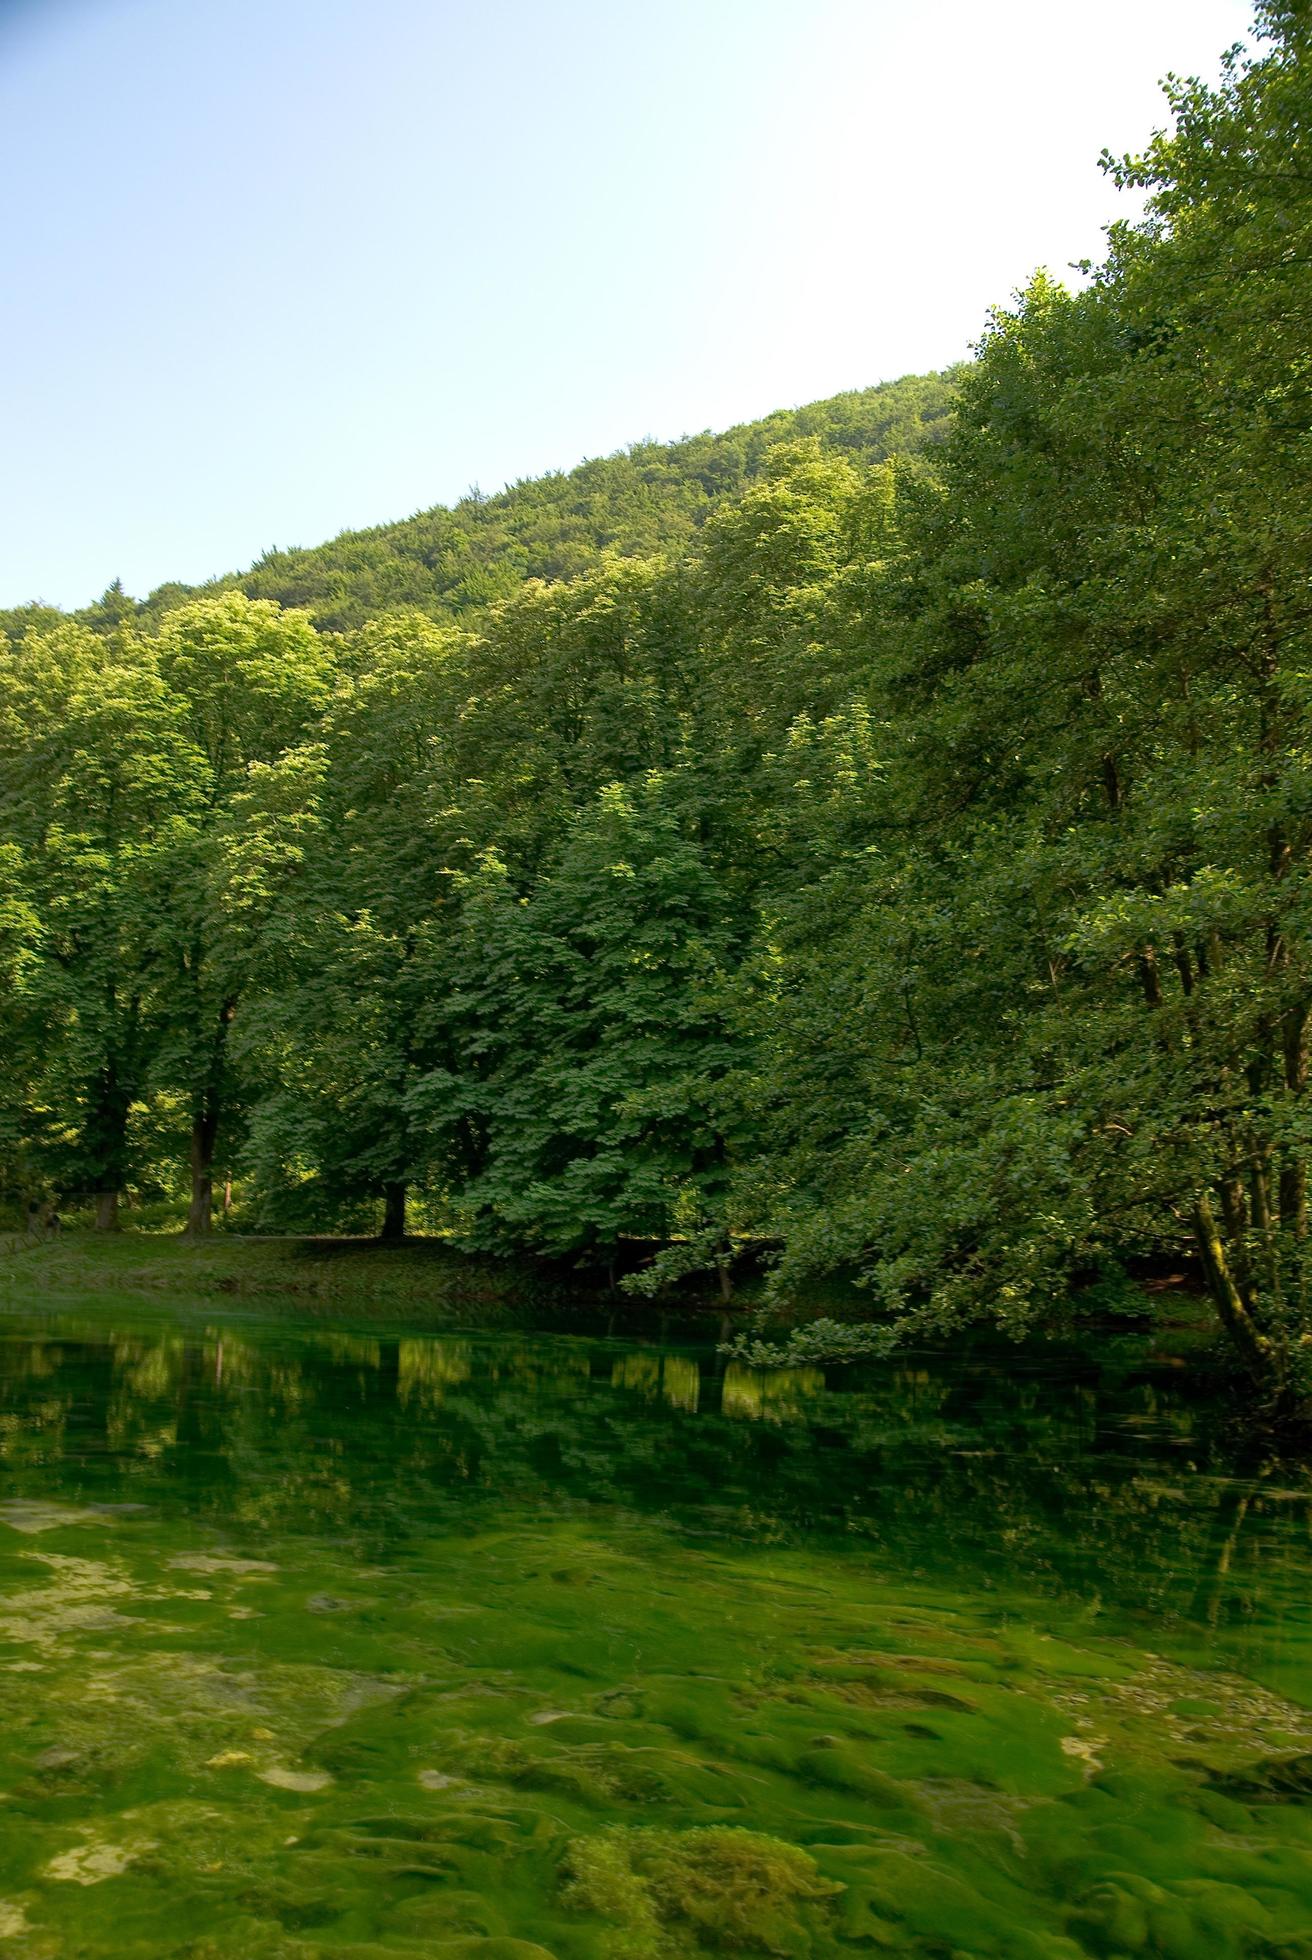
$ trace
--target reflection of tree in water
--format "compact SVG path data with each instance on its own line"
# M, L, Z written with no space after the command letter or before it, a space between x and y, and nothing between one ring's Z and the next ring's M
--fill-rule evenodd
M647 1350L621 1355L614 1362L611 1375L611 1385L638 1393L648 1400L661 1398L672 1407L690 1412L696 1412L700 1399L700 1371L696 1362L687 1356L675 1354L658 1355Z
M473 1370L472 1351L469 1342L440 1342L429 1340L406 1340L398 1344L397 1392L401 1405L433 1408L442 1405L449 1387L469 1382Z
M813 1367L755 1369L734 1361L727 1366L722 1385L722 1410L725 1415L778 1422L793 1421L806 1416L808 1401L825 1391L824 1371Z
M1147 1614L1220 1624L1255 1612L1255 1592L1279 1575L1293 1521L1309 1514L1306 1488L1237 1478L1207 1434L1207 1409L1181 1401L1140 1366L1073 1370L905 1363L835 1391L817 1369L753 1371L734 1363L720 1375L710 1357L565 1342L361 1338L336 1332L283 1338L227 1328L106 1335L93 1323L67 1323L59 1338L0 1346L0 1451L16 1495L52 1495L59 1475L76 1466L80 1490L107 1499L152 1500L269 1529L334 1530L372 1557L412 1531L455 1526L518 1499L541 1503L616 1502L744 1535L822 1537L878 1547L881 1560L984 1587L1007 1580L1126 1598Z

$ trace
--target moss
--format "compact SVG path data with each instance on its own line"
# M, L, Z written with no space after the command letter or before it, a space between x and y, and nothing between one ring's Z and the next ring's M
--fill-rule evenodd
M565 1746L549 1743L538 1749L505 1739L492 1741L483 1740L459 1747L451 1757L468 1780L504 1782L530 1790L566 1792L590 1804L605 1805L612 1801L646 1803L670 1792L656 1769L632 1759L631 1753L616 1745Z
M646 1881L633 1867L631 1833L610 1831L572 1843L565 1858L563 1900L570 1909L602 1918L611 1928L605 1946L610 1960L653 1960L667 1949L656 1909Z
M555 1956L546 1948L536 1943L512 1938L473 1936L439 1943L427 1950L434 1960L555 1960Z
M615 1349L516 1340L424 1342L255 1324L209 1306L181 1330L125 1316L111 1341L101 1312L40 1309L33 1339L0 1341L0 1678L9 1690L0 1748L0 1901L33 1959L321 1960L328 1953L370 1960L665 1960L702 1955L1097 1960L1134 1952L1192 1960L1310 1960L1312 1675L1305 1509L1284 1494L1254 1495L1217 1607L1217 1484L1201 1476L1176 1506L1102 1449L1073 1471L1076 1509L1052 1459L980 1451L955 1459L914 1429L910 1454L872 1472L872 1537L822 1522L840 1476L846 1504L860 1496L848 1454L818 1456L797 1531L780 1531L778 1492L803 1452L812 1405L826 1434L944 1403L943 1384L803 1397L793 1428L718 1414L709 1392L694 1411L614 1376ZM527 1469L527 1448L546 1432L559 1441L548 1477ZM1052 1437L1048 1403L1025 1436Z
M688 1951L688 1934L703 1948L726 1948L800 1957L813 1951L809 1908L836 1896L843 1888L823 1878L810 1854L778 1839L736 1827L711 1826L677 1832L619 1828L571 1845L566 1864L566 1903L616 1923L607 1952L617 1960L633 1960Z

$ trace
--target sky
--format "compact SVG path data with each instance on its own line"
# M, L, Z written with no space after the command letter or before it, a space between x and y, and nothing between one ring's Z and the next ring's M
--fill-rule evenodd
M1042 265L1056 272L1102 251L1102 227L1134 209L1096 167L1101 149L1134 150L1166 116L1158 81L1167 71L1215 77L1221 51L1249 31L1243 0L612 0L0 0L0 603L87 604L118 576L133 595L247 566L268 547L307 544L652 438L671 439L966 357L988 314Z

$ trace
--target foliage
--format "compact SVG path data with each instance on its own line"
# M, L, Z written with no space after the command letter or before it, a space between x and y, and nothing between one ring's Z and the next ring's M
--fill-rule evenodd
M1254 52L1231 51L1219 88L1171 82L1172 128L1109 171L1150 194L1144 221L1112 228L1106 258L1074 294L1044 275L989 320L974 363L663 448L654 445L305 553L281 553L199 597L170 587L139 608L116 587L81 621L32 607L10 617L0 668L0 964L7 983L0 1147L8 1192L164 1195L190 1156L193 1229L204 1230L217 1152L248 1218L403 1233L407 1205L466 1245L589 1262L643 1292L714 1270L725 1295L741 1248L766 1249L775 1305L838 1273L868 1290L870 1328L800 1338L853 1351L986 1318L1014 1335L1050 1317L1075 1280L1137 1260L1193 1261L1245 1366L1276 1395L1299 1395L1312 1368L1308 1211L1312 740L1306 514L1312 499L1312 204L1302 160L1312 117L1310 29L1297 8L1260 8Z
M771 1342L747 1331L720 1345L720 1352L758 1368L788 1367L838 1363L885 1357L896 1343L891 1328L840 1322L822 1316L790 1331L784 1340Z
M1266 14L1272 50L1251 62L1232 55L1223 89L1173 88L1177 130L1120 173L1157 191L1147 224L1115 231L1108 261L1078 297L1038 277L1013 312L995 315L962 391L936 483L908 485L896 537L860 616L868 638L868 700L883 716L880 766L853 784L850 837L817 878L779 893L745 998L762 1059L753 1090L766 1145L752 1170L759 1214L785 1240L776 1291L842 1263L860 1266L895 1327L940 1332L979 1312L1017 1332L1051 1310L1075 1268L1120 1252L1197 1255L1224 1324L1253 1368L1298 1389L1308 1356L1306 1175L1308 754L1305 585L1307 414L1302 338L1312 208L1287 162L1308 121L1306 28L1293 16Z
M727 1152L715 1109L716 1091L734 1056L716 1001L717 983L733 951L733 929L723 894L692 841L681 834L666 779L653 773L630 792L613 783L575 818L554 862L525 899L516 896L503 862L491 855L458 884L463 926L455 946L440 942L448 993L431 989L428 1033L446 1059L417 1082L409 1104L439 1137L464 1123L476 1132L473 1172L461 1194L467 1233L477 1243L528 1245L549 1254L613 1251L625 1236L659 1241L719 1217L719 1238L726 1239Z

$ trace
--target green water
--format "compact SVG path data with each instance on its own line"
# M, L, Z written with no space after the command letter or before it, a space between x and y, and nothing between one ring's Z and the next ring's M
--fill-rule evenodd
M576 1341L384 1339L267 1326L206 1308L148 1322L103 1302L87 1310L0 1315L0 1956L462 1956L462 1960L625 1960L721 1952L794 1956L1312 1956L1312 1490L1299 1472L1231 1459L1205 1399L1187 1399L1167 1366L1127 1353L1095 1370L1039 1356L901 1364L860 1378L718 1372L713 1356Z

